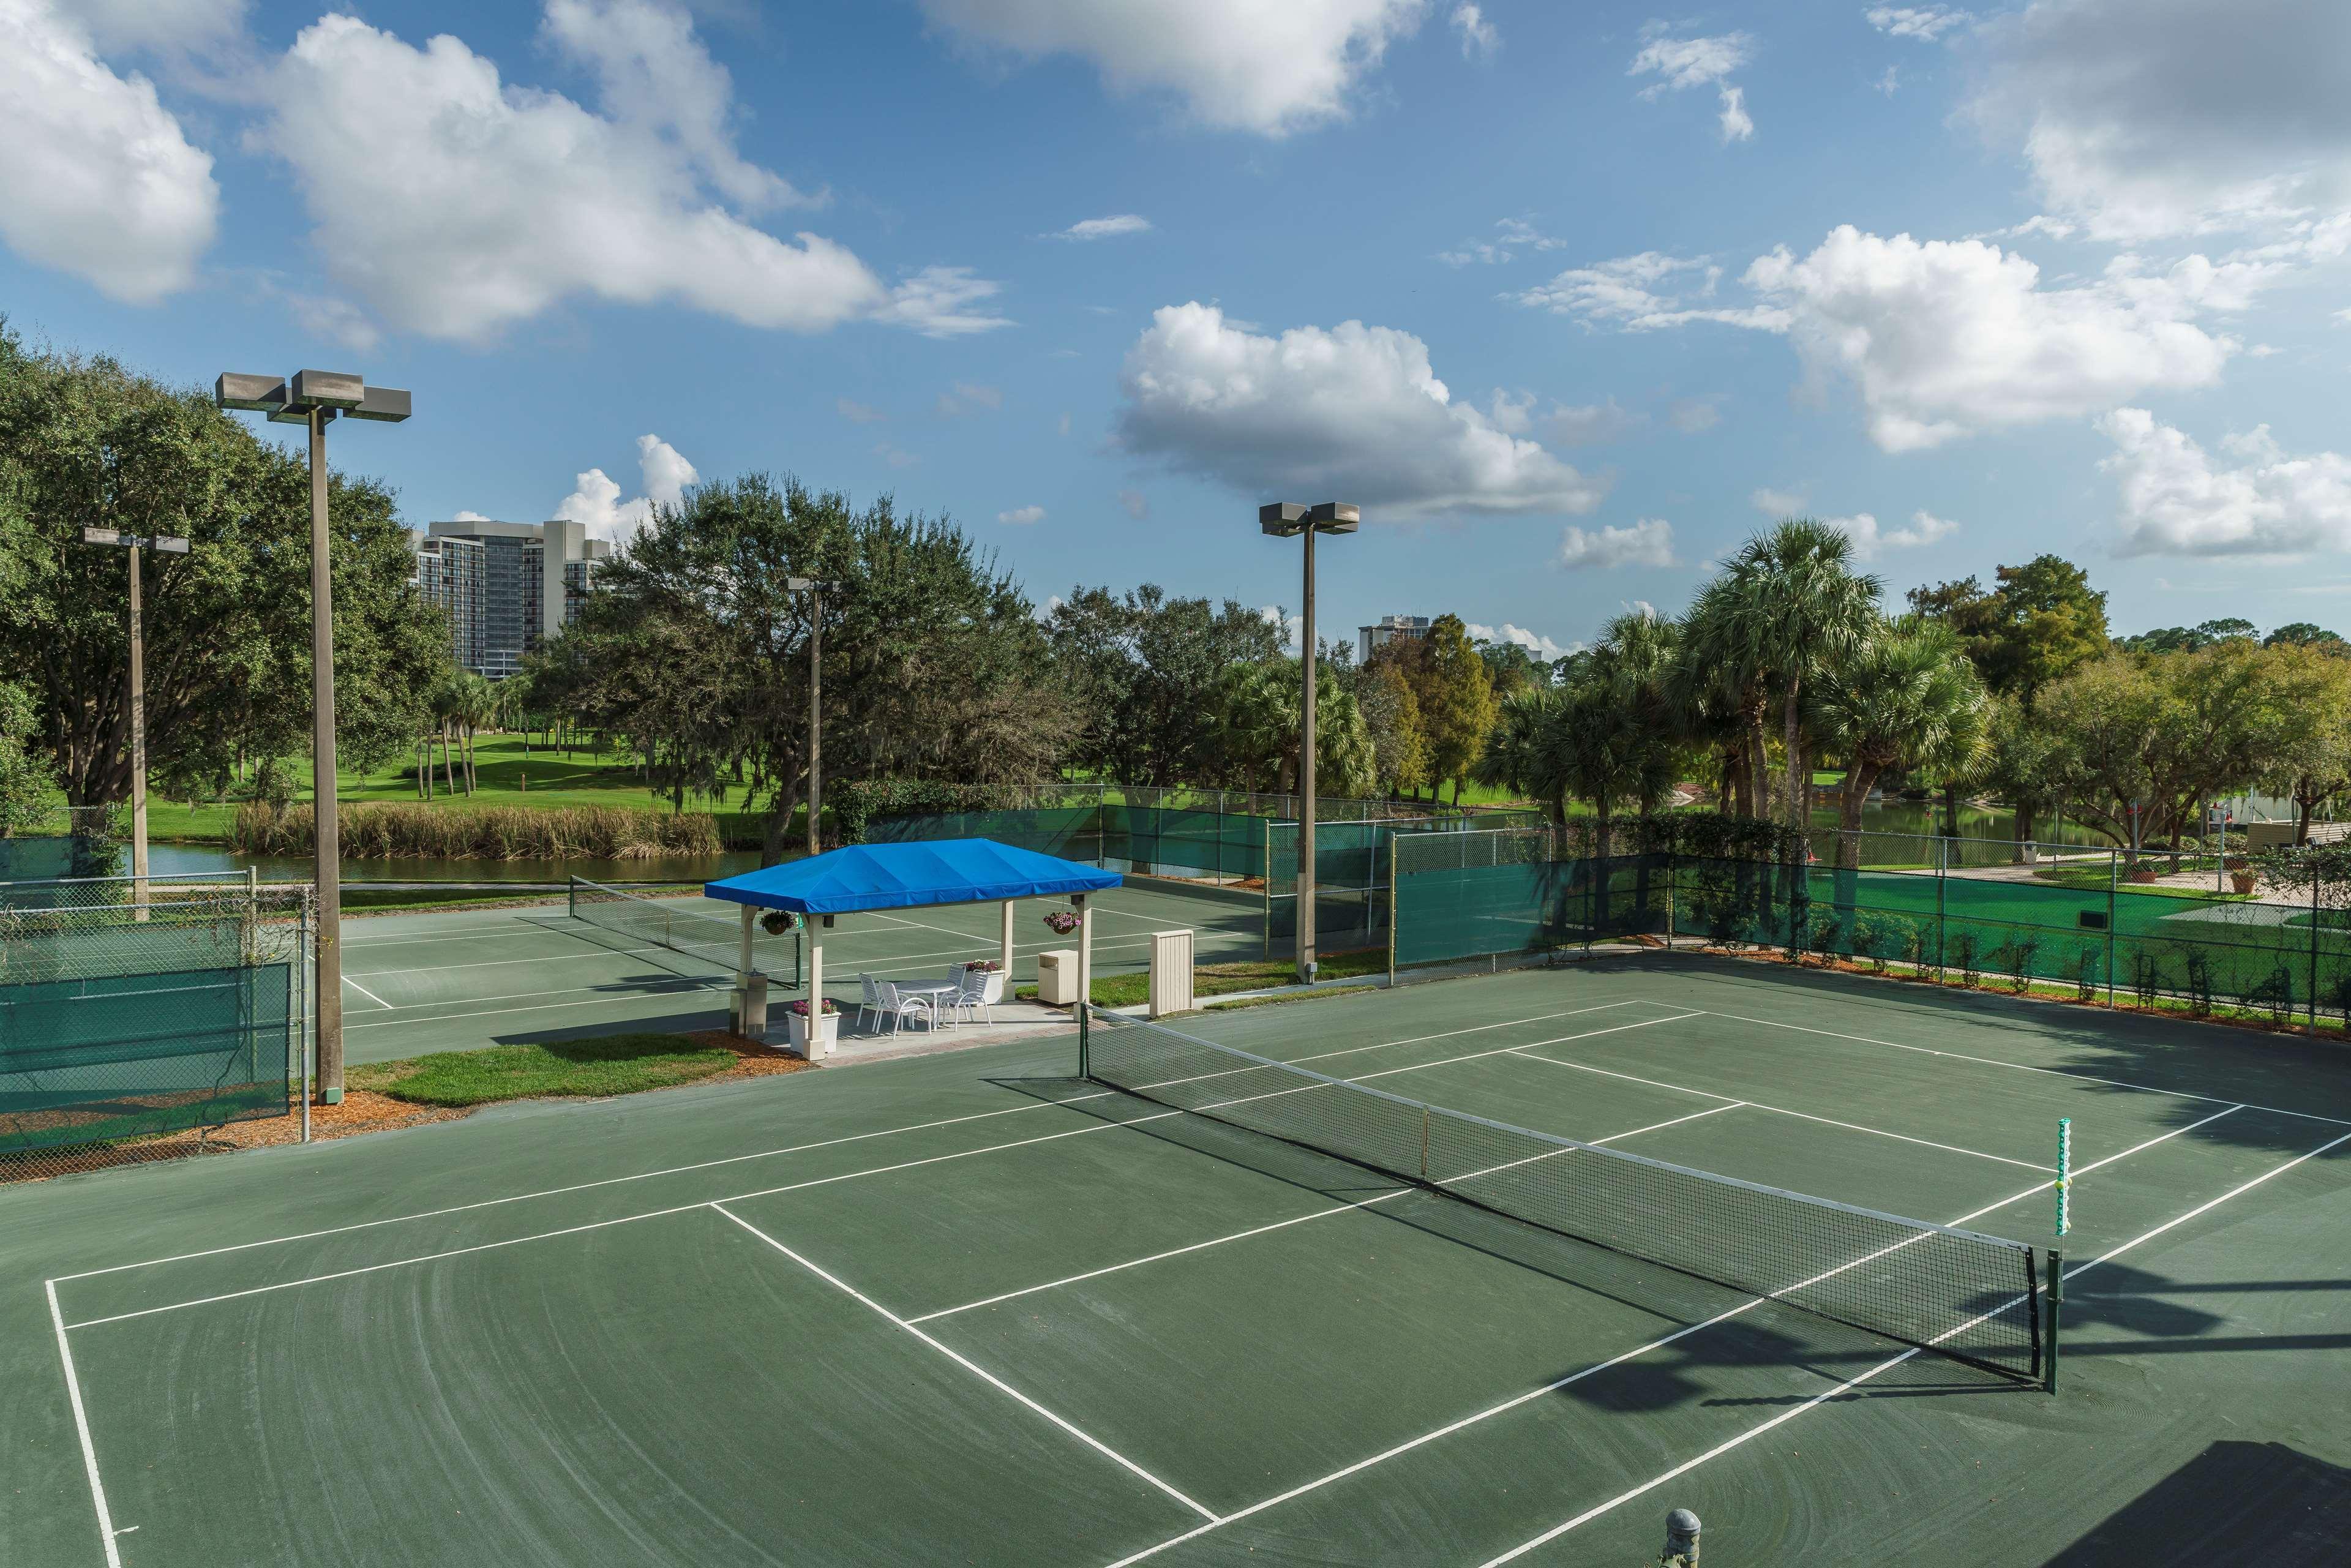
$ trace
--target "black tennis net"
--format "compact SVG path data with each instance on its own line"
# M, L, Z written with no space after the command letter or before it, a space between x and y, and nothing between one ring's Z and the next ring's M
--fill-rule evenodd
M734 970L740 958L740 922L688 908L684 899L659 899L575 877L569 878L568 913L571 918L639 944L662 947L722 969ZM799 982L799 936L797 928L788 936L768 935L754 922L754 971L797 987Z
M1082 1052L1087 1078L1152 1101L1334 1156L1557 1233L2019 1378L2040 1379L2043 1352L2035 1249L2029 1245L1761 1186L1468 1115L1186 1035L1162 1026L1090 1009Z

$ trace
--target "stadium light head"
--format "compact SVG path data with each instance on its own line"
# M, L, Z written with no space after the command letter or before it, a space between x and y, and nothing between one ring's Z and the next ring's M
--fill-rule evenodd
M1277 537L1291 537L1309 531L1328 534L1353 533L1360 527L1361 508L1355 504L1326 502L1310 507L1293 503L1272 503L1259 507L1259 521L1262 533Z
M827 582L810 578L799 577L787 577L787 591L796 592L815 590L820 591L831 586Z
M215 385L215 404L219 409L273 413L285 407L289 398L284 378L252 374L225 373L217 378Z

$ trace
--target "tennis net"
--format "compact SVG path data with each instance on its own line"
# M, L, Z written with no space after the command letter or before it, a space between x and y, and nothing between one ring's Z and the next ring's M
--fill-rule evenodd
M739 922L683 907L684 900L653 898L573 876L569 879L568 914L575 920L638 943L662 947L731 972L741 957ZM754 923L754 972L797 986L799 982L799 935L797 927L788 937L767 934Z
M1087 1078L1151 1101L1338 1157L1524 1223L2026 1380L2041 1377L2043 1353L2034 1249L2025 1244L1780 1190L1450 1111L1183 1034L1148 1022L1089 1009L1081 1069Z

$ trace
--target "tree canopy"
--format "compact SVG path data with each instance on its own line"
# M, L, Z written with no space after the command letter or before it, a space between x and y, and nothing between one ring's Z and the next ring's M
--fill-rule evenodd
M222 789L239 758L272 758L306 753L310 716L308 465L214 408L205 393L139 376L110 359L30 353L0 324L0 665L31 695L37 741L70 804L110 804L129 797L127 552L79 544L84 526L190 538L191 554L144 559L145 694L150 768L167 794ZM446 622L412 587L413 555L388 488L338 473L329 478L339 750L353 768L368 768L402 752L414 733L425 694L451 661Z

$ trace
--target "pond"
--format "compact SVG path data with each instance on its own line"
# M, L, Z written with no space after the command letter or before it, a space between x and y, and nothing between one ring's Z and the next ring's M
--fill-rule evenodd
M344 883L562 883L570 876L609 883L706 881L757 868L760 859L756 852L723 852L717 854L622 860L579 858L561 860L429 859L422 858L342 860L340 875ZM214 845L160 843L150 846L150 872L158 876L256 869L263 882L309 880L313 866L308 856L253 855Z

